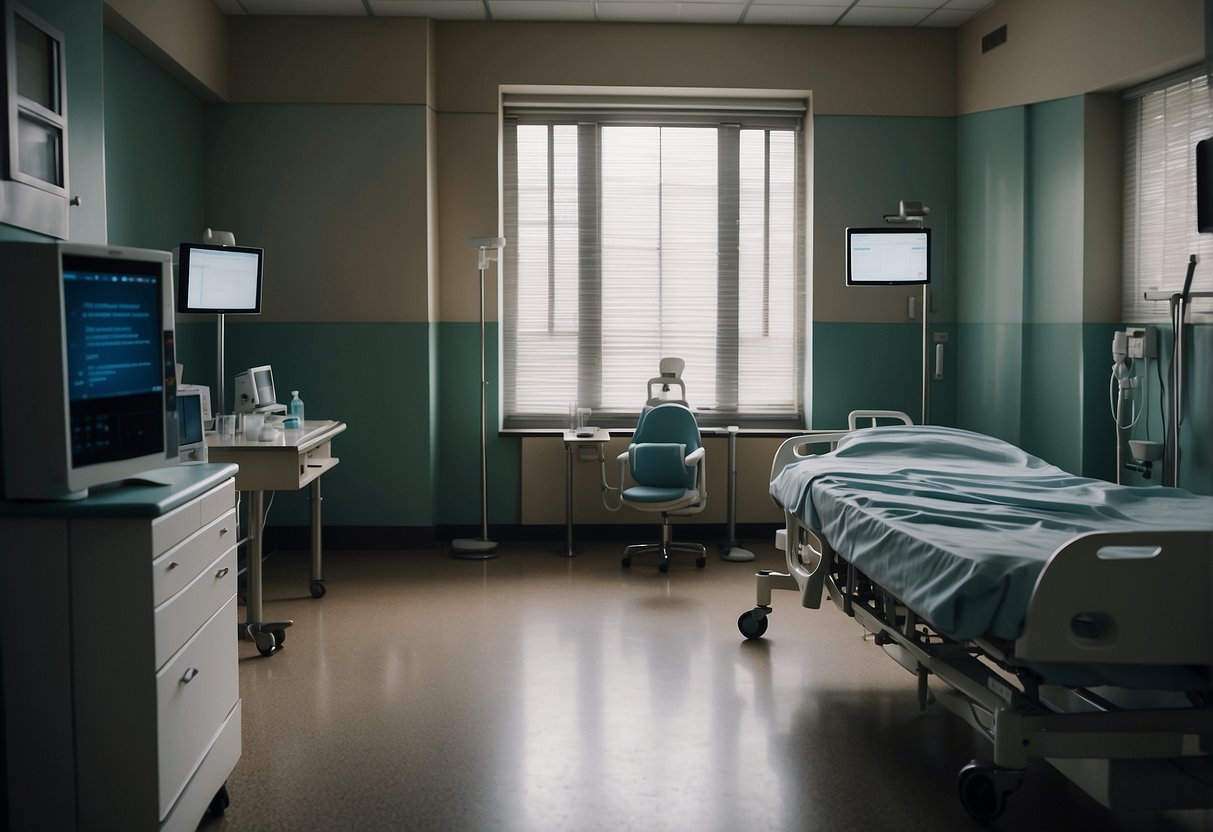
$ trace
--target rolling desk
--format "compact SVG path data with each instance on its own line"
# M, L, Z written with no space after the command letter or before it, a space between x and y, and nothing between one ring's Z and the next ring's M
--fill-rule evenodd
M301 429L280 429L278 435L270 440L250 439L241 434L225 440L214 434L206 435L209 461L235 463L240 467L235 479L236 489L250 494L248 521L248 597L246 623L240 626L242 635L253 640L262 656L268 656L281 647L292 620L264 621L262 590L263 529L265 520L264 492L269 491L310 489L311 576L309 588L313 597L320 598L327 592L322 573L322 536L320 478L339 463L339 458L332 456L331 440L346 429L345 423L336 421L307 421Z
M609 432L602 428L594 428L593 434L588 436L579 436L577 430L563 430L563 439L566 457L565 484L565 524L566 530L564 556L571 558L574 554L573 507L572 481L573 477L573 455L576 448L582 446L596 446L600 462L602 462L602 453L604 445L610 438Z

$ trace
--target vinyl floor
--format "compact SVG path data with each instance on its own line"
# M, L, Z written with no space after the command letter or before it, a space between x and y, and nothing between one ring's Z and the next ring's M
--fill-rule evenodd
M990 756L988 744L939 705L919 713L914 680L832 605L817 611L802 609L794 593L777 591L766 637L747 642L735 622L755 601L754 569L781 567L783 558L769 543L747 542L758 558L752 563L723 562L712 549L705 569L677 561L665 576L644 556L622 570L619 544L587 543L573 559L560 557L557 544L505 544L491 560L460 560L438 551L326 552L324 598L309 596L307 553L278 553L265 563L265 618L294 620L282 651L262 658L250 642L240 642L240 690L244 705L242 756L228 783L232 803L222 817L203 820L207 832L333 830L518 830L588 832L592 830L932 830L980 829L956 800L956 772L966 761ZM995 830L1213 830L1213 812L1191 812L1109 813L1046 764L1033 762Z

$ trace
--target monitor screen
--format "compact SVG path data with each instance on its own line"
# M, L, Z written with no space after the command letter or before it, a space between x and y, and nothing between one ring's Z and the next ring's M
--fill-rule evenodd
M204 424L202 398L198 391L179 392L176 398L177 406L179 434L179 446L184 449L189 446L200 444L204 441Z
M84 498L92 487L116 484L132 478L157 479L147 472L176 463L178 431L174 361L174 324L171 255L167 252L94 244L0 242L0 274L7 278L0 315L0 469L5 499L55 500Z
M263 250L255 248L184 243L180 246L178 272L178 311L184 313L258 314L261 310L263 266Z
M256 405L261 406L276 403L276 394L271 367L265 366L250 370L254 387L256 391Z
M846 285L921 285L930 283L930 230L925 228L846 228Z
M163 341L161 273L157 263L64 254L63 259L63 300L72 464L77 467L163 451L165 374L162 357Z

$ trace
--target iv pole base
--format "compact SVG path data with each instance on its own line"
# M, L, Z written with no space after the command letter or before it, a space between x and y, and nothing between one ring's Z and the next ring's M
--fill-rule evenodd
M453 557L467 559L488 559L497 557L497 543L489 540L464 538L451 540L451 553Z
M735 540L724 546L722 546L721 559L725 561L736 562L747 562L755 559L754 553L737 545Z

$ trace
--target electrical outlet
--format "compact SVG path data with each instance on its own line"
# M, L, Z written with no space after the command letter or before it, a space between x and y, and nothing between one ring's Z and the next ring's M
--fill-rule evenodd
M1157 339L1157 332L1155 327L1147 327L1145 328L1125 328L1124 333L1126 341L1126 354L1130 359L1156 358L1157 349L1156 345Z

